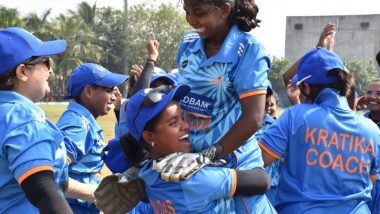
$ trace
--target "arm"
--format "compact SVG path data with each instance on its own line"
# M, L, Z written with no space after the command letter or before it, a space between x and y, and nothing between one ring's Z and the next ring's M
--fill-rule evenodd
M50 213L65 214L72 213L71 209L63 196L59 193L56 185L54 182L54 173L48 170L44 170L33 174L28 177L23 181L22 181L20 185L26 196L31 203L39 209L40 213L44 214Z
M260 169L255 169L251 170L237 170L236 173L237 178L236 189L235 195L261 195L268 191L271 183L268 175L264 170Z
M132 95L134 94L140 90L145 88L149 88L150 84L151 76L154 69L155 63L157 59L158 55L158 50L159 44L157 40L149 40L147 43L146 47L148 52L148 57L143 69L137 81L132 90Z
M225 135L220 139L218 143L222 148L222 156L224 157L229 153L235 150L239 147L261 127L264 116L265 106L265 94L256 95L247 97L240 100L242 111L241 115L237 121Z
M65 193L65 196L69 198L82 199L92 203L96 200L95 199L94 193L97 187L97 185L94 185L82 183L71 178L69 178L68 187Z

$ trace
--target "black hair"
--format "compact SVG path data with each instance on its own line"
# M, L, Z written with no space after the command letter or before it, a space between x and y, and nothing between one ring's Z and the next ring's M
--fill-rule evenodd
M227 3L231 5L231 11L229 15L228 19L231 24L237 24L238 27L241 31L248 32L257 27L259 27L259 23L262 21L256 18L259 11L259 9L257 5L254 0L197 0L199 3L213 5L211 6L221 7L222 5Z
M380 66L380 51L379 51L376 56L376 60L379 66Z
M313 89L310 96L314 100L316 97L320 92L321 91L326 88L332 88L337 90L341 96L349 97L351 96L355 96L355 85L353 76L349 73L344 70L338 68L327 71L327 76L330 77L337 77L337 81L333 82L334 83L322 84L309 84L312 89Z
M125 133L120 139L120 143L122 147L124 153L128 161L129 161L135 166L141 168L145 162L145 161L149 159L149 153L150 147L148 147L148 143L141 137L140 141L135 140L129 133ZM148 122L144 128L144 130L149 131L154 131L155 128L163 112L159 112L161 113L157 115L149 121Z

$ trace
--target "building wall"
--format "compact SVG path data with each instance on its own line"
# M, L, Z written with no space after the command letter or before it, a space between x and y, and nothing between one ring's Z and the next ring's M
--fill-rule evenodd
M380 14L378 15L361 15L339 16L298 16L287 17L286 30L285 53L285 58L292 62L296 60L309 50L316 46L319 39L320 34L327 23L333 23L338 24L337 31L335 38L335 45L334 52L335 52L344 59L350 59L354 58L366 60L375 60L375 56L380 49Z

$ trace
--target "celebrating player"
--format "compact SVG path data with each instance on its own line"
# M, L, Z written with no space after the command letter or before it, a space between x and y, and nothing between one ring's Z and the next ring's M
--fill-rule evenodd
M65 143L70 164L69 169L69 176L74 179L82 183L96 185L100 183L101 177L99 173L104 163L102 159L103 149L105 145L102 130L99 126L96 120L99 116L106 115L114 106L114 102L116 98L114 94L114 87L122 83L127 79L126 75L117 74L109 71L100 65L90 63L86 63L79 66L72 71L67 86L67 91L69 95L65 98L72 98L75 100L70 102L66 110L58 121L57 125L62 131L65 136ZM75 213L100 213L93 203L89 203L86 201L74 199L68 199L70 205Z
M350 92L352 81L351 74L345 71L342 60L334 53L324 48L316 48L304 55L299 62L296 82L306 99L306 103L302 103L288 108L267 130L259 143L263 151L263 158L266 165L286 154L278 187L276 208L279 213L289 213L293 214L300 213L370 213L365 201L371 200L370 194L372 183L376 178L380 165L379 159L380 139L380 132L377 126L367 118L357 114L350 109L346 97Z
M263 194L269 186L268 176L263 169L256 169L244 171L218 167L204 167L195 175L178 183L165 182L153 168L162 162L149 161L140 171L140 177L144 182L134 182L141 185L145 184L147 196L151 205L156 213L227 213L235 211L234 202L231 197L235 195L250 195ZM168 155L174 155L178 152L191 152L191 144L188 137L189 126L183 119L183 113L178 101L183 98L190 91L190 87L186 85L180 85L173 89L168 86L162 86L141 90L131 97L127 109L127 122L129 134L123 136L122 143L129 151L133 151L137 154L145 154L144 150L148 152L149 158L157 160ZM130 203L129 199L138 197L142 198L145 194L140 191L131 191L129 184L123 184L123 180L132 178L112 175L104 179L95 193L98 207L103 208L106 213L125 212L124 208ZM200 154L189 153L195 156L199 160L195 163L198 167L214 163L207 158ZM104 185L112 181L115 186Z
M63 184L67 182L67 177L64 172L66 158L63 141L63 137L59 129L45 117L44 112L35 103L44 97L50 91L48 80L51 71L49 55L55 55L63 52L66 48L66 42L62 40L49 41L43 42L29 32L17 27L0 29L0 122L1 126L0 141L1 150L0 155L0 213L59 213L66 214L72 212L64 197L57 188L57 184ZM55 182L54 171L57 176Z

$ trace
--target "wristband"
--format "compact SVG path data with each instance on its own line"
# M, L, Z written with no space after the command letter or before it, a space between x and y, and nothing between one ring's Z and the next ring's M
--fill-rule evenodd
M218 160L222 158L222 146L218 144L215 144L201 151L201 154L207 157L211 160Z
M152 59L148 58L147 61L148 62L152 62L155 66L156 62L156 61Z

